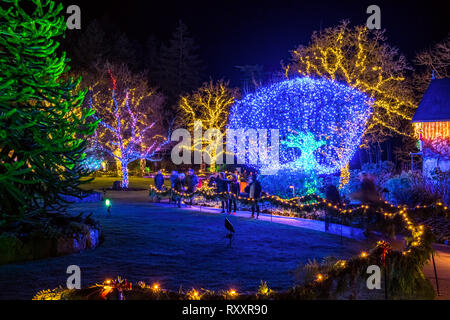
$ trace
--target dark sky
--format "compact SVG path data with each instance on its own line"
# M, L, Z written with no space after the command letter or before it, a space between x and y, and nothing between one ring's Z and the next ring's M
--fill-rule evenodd
M92 19L106 16L131 38L144 41L148 35L153 34L162 39L168 39L180 18L186 24L201 49L201 55L207 66L208 74L215 79L223 77L234 80L239 72L233 66L249 64L259 64L270 70L278 70L281 60L288 61L290 51L300 44L307 44L313 31L338 24L343 19L350 19L352 24L364 24L369 16L366 12L367 7L372 4L380 5L382 28L387 29L388 43L398 47L409 59L417 52L444 38L450 31L450 14L445 5L445 1L428 0L419 2L409 1L364 1L331 1L327 0L291 1L278 0L274 1L218 0L205 1L135 0L108 1L98 0L64 0L64 4L78 4L82 12L82 27L87 25Z

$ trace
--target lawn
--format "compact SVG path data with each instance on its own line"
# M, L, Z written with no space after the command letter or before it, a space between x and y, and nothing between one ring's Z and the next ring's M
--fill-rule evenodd
M92 203L78 204L71 209L71 213L86 212L93 212L93 217L101 222L105 239L104 243L96 249L73 255L23 263L0 266L0 299L30 299L37 291L64 285L67 279L66 268L71 265L81 266L82 287L101 282L107 278L122 276L134 282L141 280L149 283L158 282L163 288L178 290L180 286L189 289L193 287L215 290L225 289L232 287L241 292L257 290L261 280L266 281L271 288L278 290L290 288L294 283L293 269L311 259L321 259L328 256L347 258L367 248L360 242L346 239L341 243L340 238L330 234L279 224L239 217L229 217L236 231L234 242L231 248L227 247L226 232L223 215L193 211L149 203L146 191L135 193L133 201L128 198L114 197L121 192L108 192L108 197L112 199L112 211L109 217L103 203Z

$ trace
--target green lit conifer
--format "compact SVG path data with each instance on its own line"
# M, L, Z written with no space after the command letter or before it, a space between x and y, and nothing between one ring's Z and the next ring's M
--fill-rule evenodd
M2 0L0 4L0 213L4 219L17 218L44 210L51 211L61 209L63 195L79 195L80 179L88 173L82 164L84 157L85 141L84 137L93 133L97 124L87 121L93 111L80 108L86 92L75 90L80 80L68 79L64 75L68 68L65 53L61 53L56 38L63 35L66 28L64 17L61 13L62 5L49 0Z

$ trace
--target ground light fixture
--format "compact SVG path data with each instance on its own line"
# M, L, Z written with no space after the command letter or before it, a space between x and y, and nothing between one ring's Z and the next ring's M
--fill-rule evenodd
M105 201L105 205L107 209L108 214L110 214L111 203L110 199L106 199Z

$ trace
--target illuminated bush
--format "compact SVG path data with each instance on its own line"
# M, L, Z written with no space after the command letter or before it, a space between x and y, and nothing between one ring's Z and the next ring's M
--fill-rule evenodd
M248 95L234 105L230 113L229 128L234 129L278 129L280 138L280 163L259 160L255 167L262 169L266 168L310 173L315 175L324 174L333 174L338 172L347 165L357 149L371 113L372 99L355 89L331 80L304 77L283 81L260 89L256 92Z

